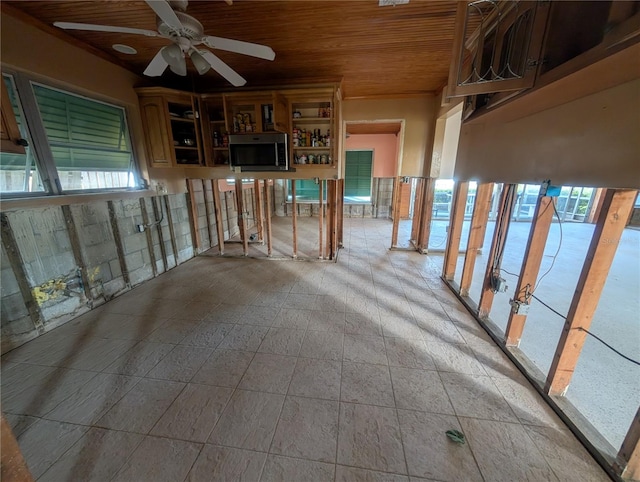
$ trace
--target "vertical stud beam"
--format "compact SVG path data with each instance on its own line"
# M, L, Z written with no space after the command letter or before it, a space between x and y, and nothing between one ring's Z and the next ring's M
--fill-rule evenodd
M81 244L73 216L69 205L63 205L61 208L65 221L76 265L80 268L80 275L83 285L85 295L88 301L92 300L90 282L88 277L85 263L82 255ZM155 277L155 263L153 267Z
M477 255L483 244L485 236L487 223L489 215L493 190L493 183L483 183L478 186L475 201L467 246L460 286L460 296L468 296L472 281Z
M554 214L553 198L548 196L539 196L537 202L527 244L525 250L523 262L513 298L515 300L530 303L529 294L533 292L536 287L536 282L544 253L546 242ZM519 346L526 320L526 315L515 313L512 309L510 313L505 334L505 342L507 346Z
M615 190L609 189L605 192L603 203L584 264L550 370L545 387L550 395L565 395L587 335L585 331L589 329L622 234L635 200L636 190Z
M421 253L426 253L428 249L428 241L429 243L431 225L435 190L435 178L426 178L424 180L422 202L422 217L420 225L420 229L418 235L418 241L417 245L418 249Z
M109 200L107 203L111 227L116 247L116 251L118 255L118 259L124 282L128 287L130 284L130 279L128 269L125 260L125 256L116 213L113 201Z
M640 409L638 409L617 456L617 460L614 463L614 470L625 480L640 480Z
M272 254L272 240L271 217L271 198L268 180L265 180L264 184L265 204L266 231L267 237L267 254L270 258Z
M211 180L214 207L216 226L218 240L218 244L219 254L222 255L224 254L224 232L223 221L221 213L221 202L219 185L219 181L216 179Z
M455 273L458 257L465 211L468 194L469 182L458 182L454 187L448 233L447 244L444 257L443 270L443 278L449 281L453 280Z
M292 248L293 258L297 258L297 210L296 187L296 179L291 179L292 211Z
M256 220L256 224L258 239L261 243L264 243L263 224L263 211L261 191L261 181L257 179L254 182L255 213Z
M336 250L343 246L344 207L344 179L338 179L337 182L337 192L336 209L337 213L336 238Z
M410 239L417 248L419 234L422 220L424 187L424 178L419 178L416 183L415 198L413 214L411 233Z
M152 197L151 201L154 213L154 220L158 235L160 249L163 263L164 271L165 273L168 269L168 265L166 252L163 233L162 226L160 221L162 218L161 212L162 210L162 204L160 204L160 212L156 203L156 197Z
M319 180L319 214L318 213L319 219L319 259L324 259L323 244L323 237L324 215L324 193L323 186L324 182L323 180Z
M488 255L488 261L480 299L478 306L478 314L480 318L486 319L490 312L494 297L493 284L494 268L494 264L500 263L499 257L504 248L513 211L516 193L516 184L504 184L502 190L500 201L498 208L495 228L490 251Z
M247 237L245 218L243 192L243 184L241 179L237 179L235 183L236 202L238 212L237 213L238 224L241 238L243 246L243 252L244 256L248 256L248 235Z
M197 212L194 189L193 184L193 180L187 178L188 197L187 195L188 213L189 213L192 238L195 244L194 250L198 254L201 247L201 243Z
M327 180L327 207L328 211L327 218L327 259L334 259L335 250L335 236L336 214L336 204L335 200L336 196L336 180Z
M33 479L25 461L17 441L8 423L3 415L1 415L0 428L0 443L2 447L0 469L0 479L7 482L33 482Z
M393 222L392 231L391 248L397 246L399 225L400 210L401 198L401 183L400 178L396 177L394 180L392 209L393 215Z
M172 213L170 203L169 196L165 196L164 198L167 216L168 225L169 225L170 238L173 253L174 257L175 266L179 265L178 260L178 252L175 232L174 225L172 219Z
M143 223L146 227L144 231L147 242L147 245L149 253L153 275L155 278L158 274L157 269L157 265L151 230L149 226L150 224L146 206L146 198L140 198L139 200L141 211Z
M208 237L209 241L209 248L213 247L213 235L211 223L211 211L209 206L207 194L206 183L205 179L201 179L204 206L205 208L206 224Z

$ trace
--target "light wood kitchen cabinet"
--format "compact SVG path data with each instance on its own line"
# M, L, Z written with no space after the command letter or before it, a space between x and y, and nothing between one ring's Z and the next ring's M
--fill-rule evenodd
M268 132L290 132L289 111L287 99L281 93L274 91L269 92L237 93L223 94L225 115L227 131L232 134L246 134Z

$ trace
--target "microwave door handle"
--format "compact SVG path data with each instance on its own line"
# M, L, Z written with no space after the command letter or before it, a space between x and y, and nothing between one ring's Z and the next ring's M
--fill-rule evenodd
M275 155L275 167L278 167L279 163L278 154L278 142L274 143Z

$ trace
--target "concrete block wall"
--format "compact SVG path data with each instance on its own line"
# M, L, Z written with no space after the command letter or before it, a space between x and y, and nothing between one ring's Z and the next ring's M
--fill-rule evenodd
M2 284L0 295L2 353L70 320L141 283L150 279L194 256L193 243L185 193L169 196L126 199L80 204L8 211L2 213L2 244L0 272ZM137 227L140 223L148 226L144 232L139 232Z

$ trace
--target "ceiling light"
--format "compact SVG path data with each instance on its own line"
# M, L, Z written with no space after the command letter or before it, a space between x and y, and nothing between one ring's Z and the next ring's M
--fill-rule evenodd
M206 73L211 67L211 66L207 61L198 51L194 49L195 50L191 50L190 55L191 59L199 74L202 75Z
M112 48L118 52L125 54L134 55L132 54L137 54L137 50L134 48L130 46L122 44L116 44L112 45Z
M186 76L186 63L182 49L176 44L172 44L161 49L163 59L169 64L171 71L181 76Z

